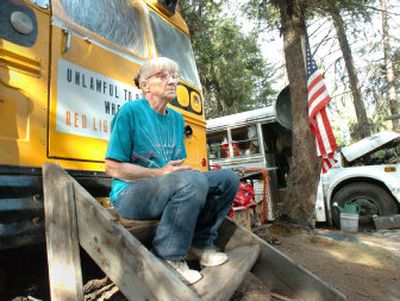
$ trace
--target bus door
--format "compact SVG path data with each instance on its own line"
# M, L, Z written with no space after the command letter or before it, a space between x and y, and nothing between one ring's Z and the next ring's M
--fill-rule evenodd
M79 168L77 160L95 163L93 169L103 170L103 163L110 132L112 118L124 103L141 97L141 91L134 86L133 79L143 61L151 56L150 40L146 20L146 7L143 1L114 1L112 6L108 0L52 0L53 13L51 39L51 61L49 135L48 154L50 158L70 160L64 162L64 167Z
M47 1L35 1L39 4L26 1L16 1L6 0L0 2L0 117L1 121L0 134L0 164L19 166L38 166L45 154L48 88L49 50L49 11Z

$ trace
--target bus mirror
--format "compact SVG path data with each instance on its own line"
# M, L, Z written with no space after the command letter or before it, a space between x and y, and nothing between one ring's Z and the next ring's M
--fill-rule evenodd
M278 123L287 129L291 130L292 128L292 117L291 106L290 93L289 86L286 86L279 94L275 104L276 119Z

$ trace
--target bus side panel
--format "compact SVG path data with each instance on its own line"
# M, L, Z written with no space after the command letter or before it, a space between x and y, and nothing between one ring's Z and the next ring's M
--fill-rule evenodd
M201 119L193 114L178 109L176 110L183 114L185 121L185 127L189 125L193 133L190 135L185 135L185 144L188 157L185 161L185 165L189 165L202 171L206 171L207 167L206 162L207 164L206 149L206 137L205 122L201 117ZM204 160L205 165L202 164Z
M91 43L71 33L63 32L59 27L53 26L52 35L53 46L51 55L50 110L48 154L50 158L62 159L63 167L72 169L99 170L104 170L104 158L111 129L111 121L119 107L128 101L136 99L141 95L140 91L133 86L133 76L140 66L101 47Z
M43 204L40 193L42 188L40 168L46 158L46 135L48 94L49 50L49 26L50 20L48 11L41 10L34 5L27 2L6 0L0 2L0 118L1 122L0 133L0 249L14 248L23 245L37 243L44 240L44 229Z
M33 166L41 166L46 157L46 136L48 87L49 49L49 15L45 12L27 6L11 4L8 0L1 4L7 18L14 12L21 12L27 15L32 22L34 29L30 35L23 35L5 22L10 20L1 19L1 25L3 29L9 26L9 33L7 37L0 36L0 118L2 126L0 128L0 165ZM32 34L36 34L31 44L24 41ZM12 43L15 36L21 37Z

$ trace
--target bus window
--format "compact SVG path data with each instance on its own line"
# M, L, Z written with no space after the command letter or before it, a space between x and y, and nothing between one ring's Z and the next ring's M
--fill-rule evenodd
M258 138L257 129L255 125L248 126L237 128L231 130L233 152L235 157L240 156L250 156L254 154L259 154L259 145Z
M116 0L112 1L106 0L61 0L61 5L66 15L74 22L78 25L114 43L118 46L135 54L140 57L144 58L148 56L149 52L146 41L145 21L143 9L136 1Z
M211 159L218 159L225 158L229 156L229 148L227 140L227 134L226 130L221 132L217 132L211 133L207 136L207 145L209 157ZM226 143L227 147L222 148L224 147Z
M151 18L155 39L156 47L160 56L164 56L175 60L179 65L179 72L184 80L193 85L200 88L201 87L199 78L189 37L181 32L155 13L151 11Z

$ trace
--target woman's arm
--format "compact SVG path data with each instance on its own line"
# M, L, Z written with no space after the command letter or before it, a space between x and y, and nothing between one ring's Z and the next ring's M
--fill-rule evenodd
M174 172L188 170L192 170L192 168L188 166L180 166L185 160L177 160L171 161L161 168L149 168L143 167L139 165L134 164L125 162L121 162L110 159L105 159L105 170L108 175L114 178L117 178L129 182L134 182L138 180L153 177L164 175Z

